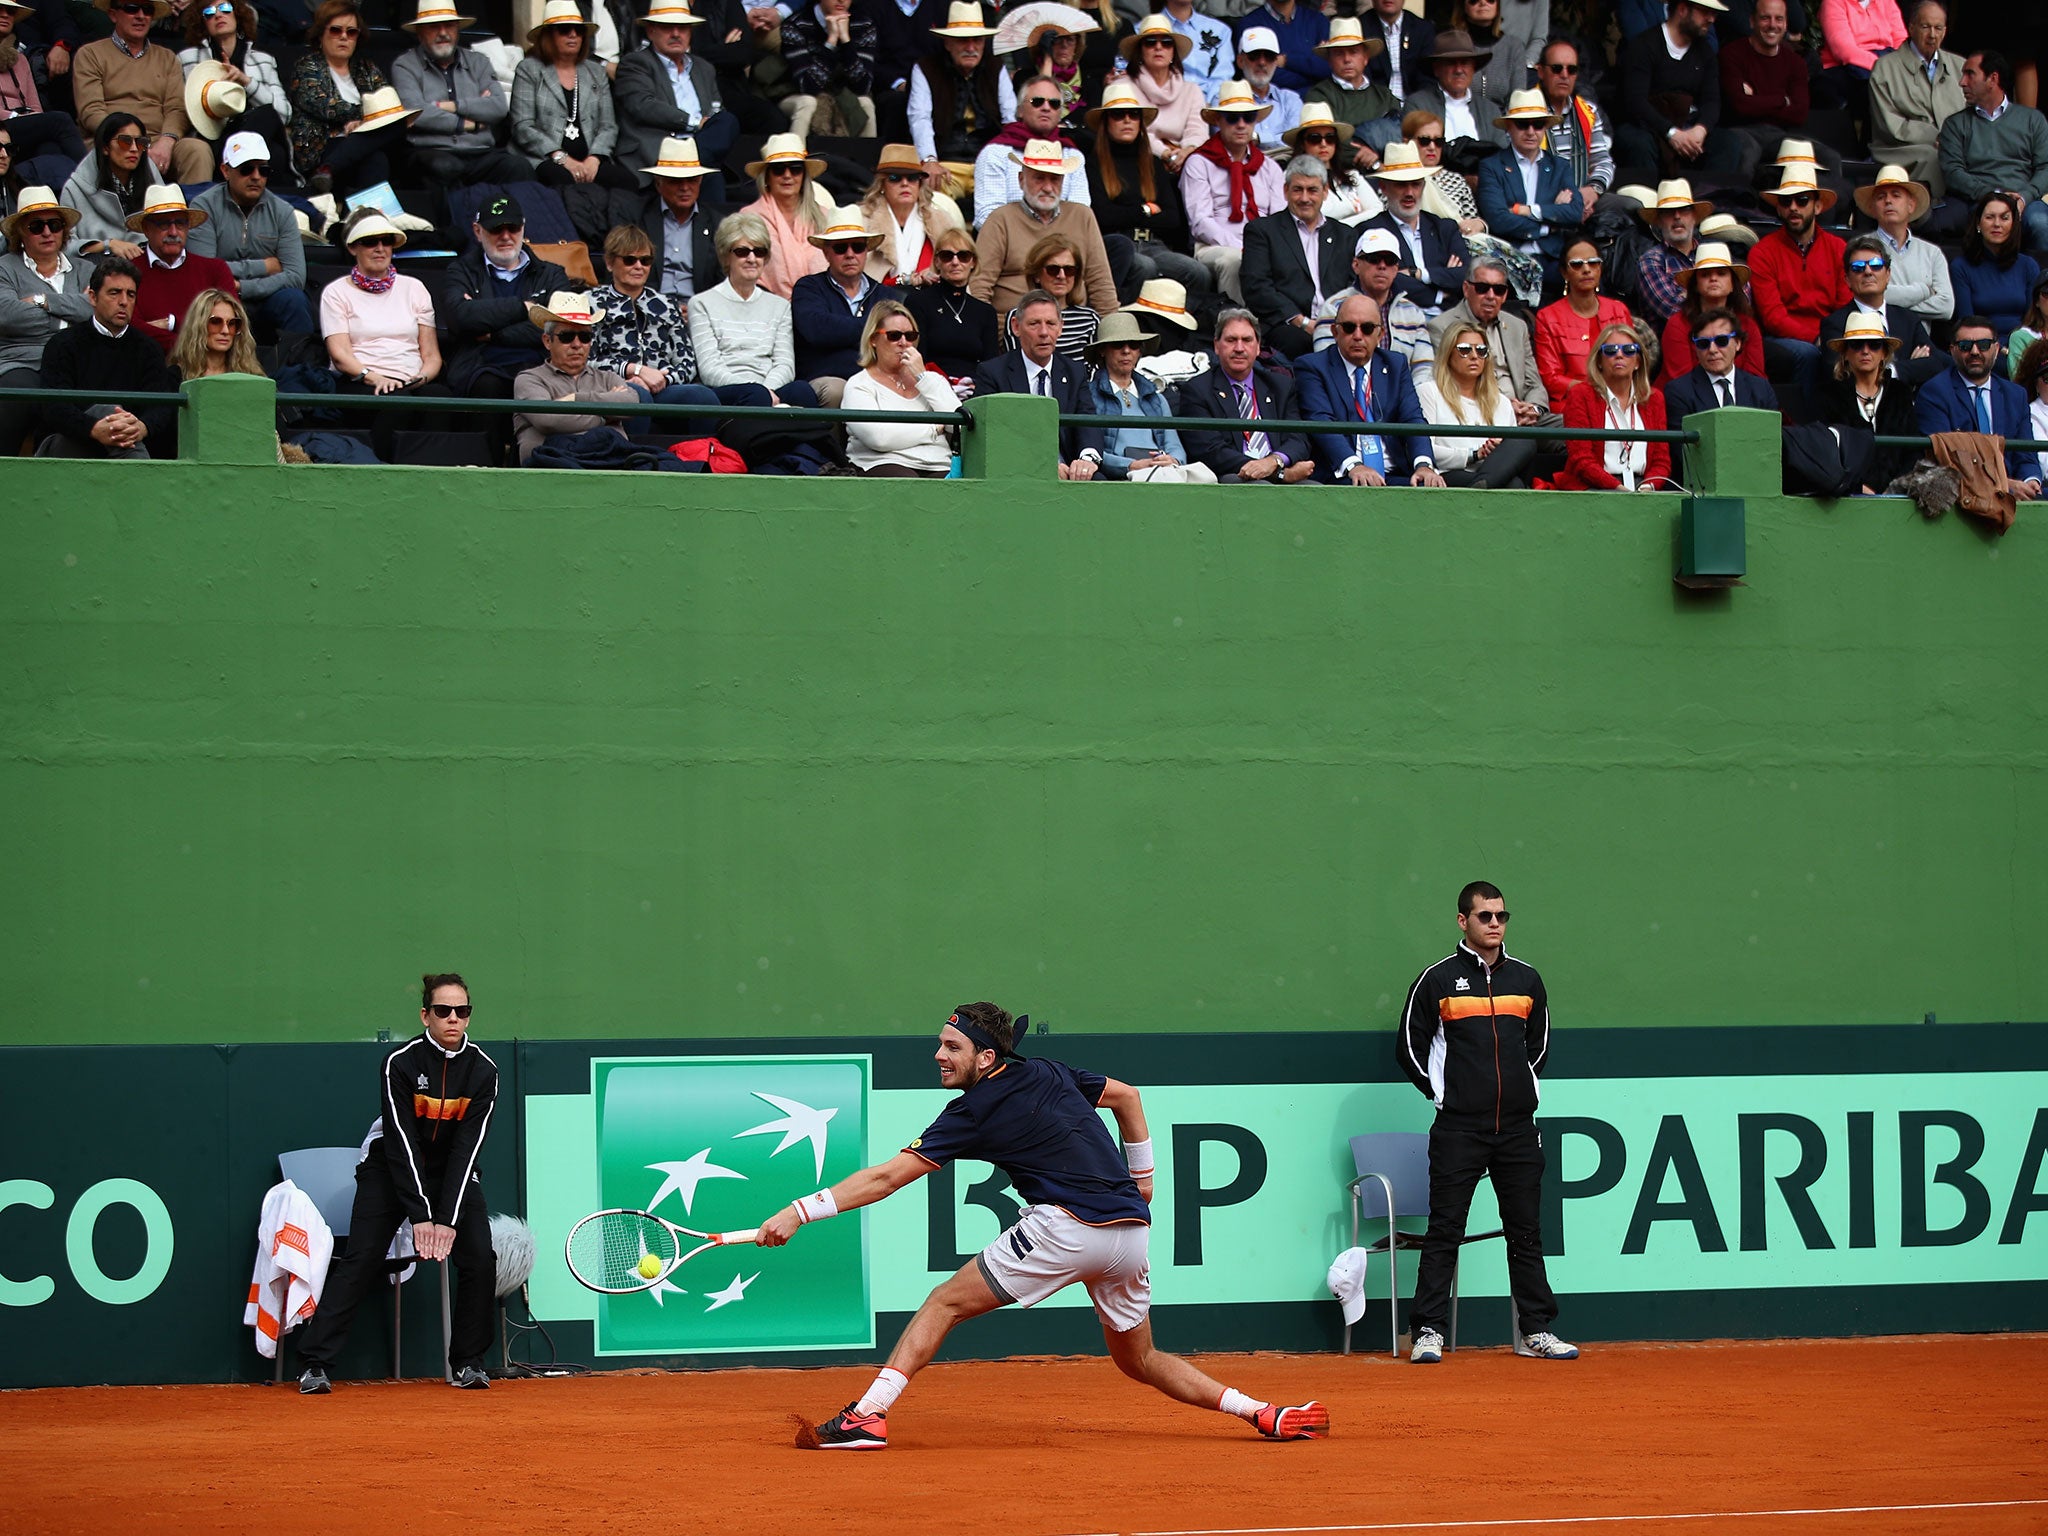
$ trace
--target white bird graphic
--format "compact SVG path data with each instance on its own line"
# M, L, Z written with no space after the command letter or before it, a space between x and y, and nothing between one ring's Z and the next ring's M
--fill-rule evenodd
M710 1305L705 1309L707 1313L729 1304L743 1300L747 1286L751 1285L759 1277L759 1272L743 1280L736 1273L728 1286L717 1292L706 1293Z
M672 1190L681 1196L686 1214L690 1214L698 1183L707 1178L747 1178L743 1173L707 1162L711 1150L707 1147L686 1160L647 1165L648 1169L666 1175L665 1180L648 1203L646 1210L657 1211L661 1202Z
M838 1113L837 1108L815 1109L796 1101L768 1093L756 1091L753 1096L784 1112L782 1118L735 1134L740 1137L780 1132L783 1138L770 1155L778 1155L799 1141L810 1140L815 1154L815 1177L821 1178L826 1151L827 1125Z

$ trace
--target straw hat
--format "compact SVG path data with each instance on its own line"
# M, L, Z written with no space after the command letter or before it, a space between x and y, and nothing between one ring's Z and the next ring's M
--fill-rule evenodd
M1066 149L1059 143L1043 139L1029 139L1021 152L1011 151L1008 158L1022 169L1063 176L1071 175L1080 170L1086 161L1079 151Z
M1687 3L1692 4L1701 9L1715 12L1728 13L1729 7L1721 0L1687 0Z
M184 97L186 113L196 133L208 140L218 139L227 123L247 110L247 94L244 86L226 78L226 66L217 61L209 59L194 67L185 78Z
M899 144L884 145L877 159L875 170L878 177L888 173L911 174L928 180L928 175L913 145Z
M597 29L595 23L585 18L576 0L547 0L540 22L526 34L529 47L536 45L542 34L552 28L573 26L582 30L587 40L595 37Z
M406 109L396 88L387 87L364 94L361 101L361 118L353 132L367 132L416 116L419 109Z
M982 8L975 0L953 0L948 9L948 18L945 25L930 28L933 35L942 38L988 38L995 34L997 28L984 24Z
M808 236L809 243L822 249L832 244L857 241L861 242L866 250L873 250L882 240L882 233L868 230L865 224L843 212L828 223L825 228Z
M655 165L640 168L645 174L666 179L688 179L713 174L716 168L703 165L700 161L694 137L667 137L662 140Z
M1174 38L1177 60L1184 61L1192 50L1194 39L1174 31L1167 16L1161 11L1146 16L1139 21L1132 33L1118 44L1119 51L1126 61L1136 64L1138 52L1147 38L1165 36Z
M126 219L126 226L130 231L141 232L147 218L180 212L188 216L188 228L195 229L207 222L209 216L205 210L191 207L187 204L182 187L176 183L164 183L147 188L142 209Z
M402 248L406 242L406 235L381 211L371 209L352 217L342 231L341 237L344 245L352 245L374 236L394 236L395 248Z
M1291 150L1298 150L1300 138L1304 131L1313 128L1335 130L1340 144L1351 141L1354 131L1352 125L1337 121L1328 104L1320 102L1310 102L1303 106L1300 120L1297 126L1282 133L1281 138Z
M1373 179L1388 181L1421 181L1429 179L1433 172L1421 163L1419 146L1407 141L1398 141L1386 145L1379 163L1370 173Z
M1639 209L1647 207L1656 201L1657 194L1654 188L1640 184L1624 184L1611 189L1612 195L1629 202Z
M1904 168L1894 165L1881 166L1873 184L1856 189L1853 195L1857 209L1875 220L1874 204L1878 190L1888 187L1902 187L1912 191L1914 198L1914 209L1909 218L1908 223L1916 223L1925 217L1930 210L1932 201L1930 189L1925 185L1913 180Z
M1476 48L1469 34L1461 29L1449 29L1438 33L1432 51L1423 58L1425 64L1456 61L1471 61L1476 67L1483 65L1491 59L1493 51Z
M1777 157L1770 163L1773 168L1802 167L1814 173L1816 178L1820 168L1813 144L1809 141L1788 138L1781 141Z
M1860 310L1847 317L1843 336L1828 341L1831 349L1841 353L1854 341L1878 340L1886 343L1887 357L1901 346L1901 339L1889 335L1882 317Z
M460 26L466 26L474 23L475 18L458 13L453 5L446 0L418 0L415 16L409 21L399 23L404 30L414 31L421 26L452 22Z
M1314 51L1327 53L1331 49L1348 46L1363 46L1369 59L1385 50L1383 39L1364 37L1361 24L1356 18L1345 17L1331 19L1328 38L1314 45Z
M1659 214L1690 208L1695 218L1703 218L1714 211L1713 204L1705 200L1695 200L1688 179L1678 178L1659 182L1651 201L1645 203L1636 210L1646 222L1654 223Z
M1710 238L1751 248L1761 239L1756 231L1738 221L1734 216L1726 214L1716 214L1700 222L1697 232L1702 239Z
M528 319L537 326L544 327L551 322L595 326L605 319L605 312L592 306L588 294L561 290L551 293L546 306L529 302L526 306Z
M823 174L826 163L821 159L807 156L804 138L791 133L770 135L762 145L762 159L746 164L746 175L759 177L769 165L801 163L805 166L807 175L813 180Z
M1779 188L1763 191L1760 195L1775 207L1779 199L1803 193L1814 195L1818 214L1824 214L1834 206L1838 196L1833 190L1819 186L1811 173L1795 165L1785 167Z
M644 27L652 24L667 25L697 26L702 24L702 18L689 11L685 0L652 0L649 11L637 19L636 24Z
M168 0L153 0L155 19L161 19L170 14L172 8ZM95 7L103 12L110 12L110 0L94 0Z
M1173 279L1160 278L1144 282L1137 300L1124 308L1124 313L1143 313L1185 329L1194 329L1198 323L1186 308L1186 288Z
M1225 114L1252 113L1255 121L1263 121L1274 110L1275 102L1260 104L1255 100L1249 83L1242 80L1230 80L1221 87L1216 107L1203 107L1201 114L1203 120L1213 126L1219 124Z
M15 211L5 219L3 227L9 243L19 244L21 239L19 228L20 223L29 216L41 213L55 213L62 217L67 232L76 226L81 217L81 212L58 203L54 190L45 186L27 186L22 189Z
M1115 312L1102 320L1086 350L1091 355L1111 345L1123 343L1140 343L1156 340L1154 335L1141 329L1139 323L1126 308Z
M1676 273L1676 279L1690 290L1697 275L1704 271L1730 271L1738 288L1750 280L1750 270L1746 264L1735 262L1727 245L1719 242L1706 242L1698 247L1693 265Z
M1561 119L1559 115L1550 111L1539 89L1513 91L1503 114L1493 120L1494 126L1506 129L1518 124L1535 123L1545 127L1555 126Z
M1103 118L1112 111L1139 111L1143 124L1148 126L1157 115L1158 108L1144 102L1128 79L1119 78L1112 81L1105 89L1100 105L1086 111L1085 118L1089 130L1099 132Z

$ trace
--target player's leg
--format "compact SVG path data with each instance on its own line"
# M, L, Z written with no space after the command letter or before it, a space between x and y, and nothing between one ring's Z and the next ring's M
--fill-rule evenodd
M1491 1139L1482 1133L1447 1127L1440 1118L1430 1132L1430 1219L1424 1237L1411 1311L1411 1329L1415 1345L1411 1358L1418 1363L1433 1363L1441 1359L1443 1331L1448 1315L1452 1283L1474 1189L1489 1163Z
M491 1342L496 1284L496 1266L489 1225L489 1216L479 1179L472 1173L448 1262L454 1267L449 1365L455 1386L473 1389L488 1387L489 1379L484 1363Z
M301 1362L300 1391L311 1394L328 1392L328 1371L344 1344L354 1312L384 1276L384 1257L405 1215L379 1145L373 1144L369 1156L358 1166L349 1235L342 1254L330 1267L317 1309L300 1345Z
M1547 1278L1541 1227L1541 1185L1546 1162L1539 1131L1532 1121L1499 1137L1491 1159L1491 1174L1505 1235L1510 1285L1523 1338L1521 1353L1539 1358L1574 1359L1578 1349L1560 1339L1552 1331L1558 1308Z

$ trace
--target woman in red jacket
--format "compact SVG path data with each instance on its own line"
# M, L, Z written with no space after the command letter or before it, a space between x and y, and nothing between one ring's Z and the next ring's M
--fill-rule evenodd
M1631 323L1618 322L1603 326L1595 340L1585 382L1577 384L1566 398L1562 413L1564 425L1583 433L1602 430L1662 430L1666 424L1663 397L1652 388L1647 345ZM1565 466L1553 480L1552 488L1567 490L1624 490L1671 489L1669 448L1665 443L1612 442L1579 435L1569 442Z
M1565 296L1537 311L1533 328L1536 359L1540 377L1552 402L1561 401L1585 378L1595 336L1609 324L1629 322L1632 313L1622 300L1601 294L1602 259L1599 247L1591 239L1574 239L1566 246L1562 259L1565 284Z

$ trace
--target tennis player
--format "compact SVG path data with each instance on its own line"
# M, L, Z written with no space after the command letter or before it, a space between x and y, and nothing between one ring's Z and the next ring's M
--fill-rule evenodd
M1262 1402L1214 1381L1187 1361L1153 1348L1147 1246L1154 1160L1140 1095L1131 1085L1045 1059L1023 1059L1013 1047L1026 1022L988 1001L959 1006L940 1030L936 1056L941 1084L961 1092L920 1137L888 1161L856 1172L830 1188L801 1198L760 1227L760 1246L781 1246L801 1226L879 1201L956 1158L981 1158L1002 1169L1027 1204L1018 1222L928 1296L867 1393L827 1422L799 1433L799 1446L831 1450L882 1450L887 1446L887 1413L956 1324L1010 1303L1029 1307L1075 1282L1085 1284L1103 1327L1109 1354L1123 1372L1181 1402L1238 1416L1270 1440L1316 1439L1328 1435L1329 1415L1319 1402L1284 1407ZM1125 1143L1121 1155L1096 1111L1110 1109Z

